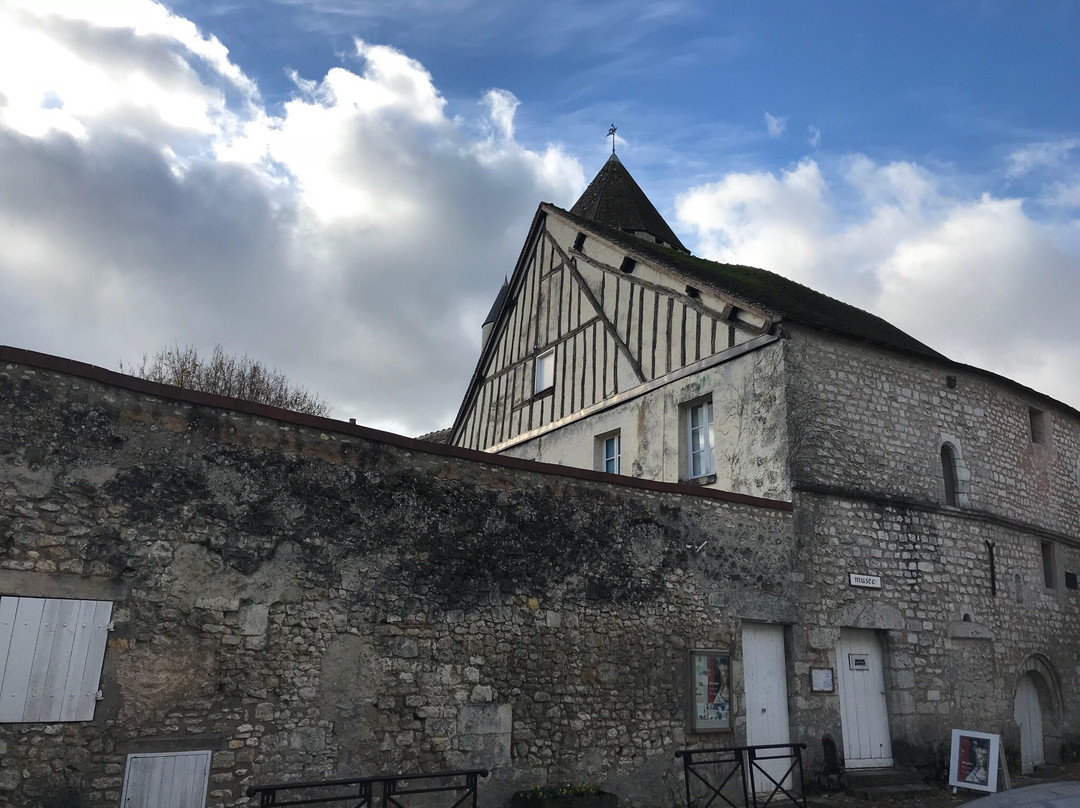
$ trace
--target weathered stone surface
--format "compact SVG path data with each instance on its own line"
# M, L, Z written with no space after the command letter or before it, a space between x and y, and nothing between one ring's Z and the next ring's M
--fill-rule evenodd
M77 592L84 575L97 581L92 591L116 596L96 718L86 723L0 725L5 803L20 808L67 787L70 771L78 770L82 798L89 807L118 805L129 750L191 749L190 739L214 738L209 807L244 805L247 784L380 772L486 767L485 805L537 781L619 782L622 796L656 802L685 734L685 659L689 646L718 647L738 637L739 617L709 605L709 596L722 589L734 604L789 591L795 554L787 511L573 479L416 451L366 437L347 426L323 430L143 394L49 371L8 364L0 368L0 466L19 472L0 476L0 570L35 593ZM688 556L683 544L709 540L701 555Z

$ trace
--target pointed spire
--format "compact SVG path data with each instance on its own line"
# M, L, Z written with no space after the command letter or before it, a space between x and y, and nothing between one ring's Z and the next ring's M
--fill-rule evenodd
M676 249L689 254L689 250L684 246L612 150L612 154L581 196L569 211L597 222Z

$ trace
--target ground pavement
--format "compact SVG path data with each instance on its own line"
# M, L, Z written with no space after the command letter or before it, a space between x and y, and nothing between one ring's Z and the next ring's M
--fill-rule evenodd
M963 804L970 808L1080 808L1080 763L1062 767L1045 767L1034 776L1014 777L1013 789L993 795L984 795L977 792L961 790L954 796L949 789L943 789L931 795L910 798L864 799L844 794L829 794L808 798L809 808L870 808L875 805L884 808L954 808Z

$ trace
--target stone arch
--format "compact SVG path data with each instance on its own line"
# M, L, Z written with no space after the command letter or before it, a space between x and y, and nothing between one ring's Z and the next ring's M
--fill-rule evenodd
M1033 654L1024 660L1017 670L1016 682L1013 699L1013 714L1020 731L1021 772L1030 772L1032 768L1045 762L1056 763L1060 758L1060 723L1063 701L1059 678L1050 660L1042 654Z
M937 484L940 502L944 505L952 507L967 507L969 503L970 472L964 459L961 441L956 436L942 432L938 443L939 459L939 471Z

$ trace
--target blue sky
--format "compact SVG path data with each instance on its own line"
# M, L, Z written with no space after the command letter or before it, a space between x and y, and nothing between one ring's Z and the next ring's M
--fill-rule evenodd
M81 3L64 0L0 0L0 300L8 312L0 342L112 366L172 342L249 352L325 396L340 417L411 434L449 424L477 354L480 321L515 257L539 200L569 206L607 157L607 126L617 124L621 159L696 255L766 267L879 314L955 359L993 369L1080 407L1080 29L1080 2L605 2L258 0Z

